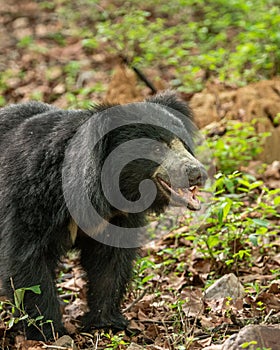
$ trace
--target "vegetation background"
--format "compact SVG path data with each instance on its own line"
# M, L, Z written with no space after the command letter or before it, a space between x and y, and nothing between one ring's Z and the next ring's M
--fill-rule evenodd
M72 335L79 349L202 349L215 344L220 347L229 336L248 324L279 323L280 207L280 145L279 141L280 103L280 0L195 0L148 0L144 1L104 0L6 1L0 0L0 106L32 99L51 103L63 108L86 108L105 99L125 102L142 98L151 94L150 88L134 75L133 68L140 69L158 90L169 88L176 89L193 107L196 120L206 137L209 154L216 160L216 173L206 196L204 214L195 220L188 212L167 214L155 221L151 234L157 238L152 245L144 249L143 256L135 266L135 276L123 306L130 320L133 333L130 337L123 332L116 335L99 332ZM76 320L84 309L85 284L75 256L70 255L65 262L58 281L61 298L67 303L65 321L70 332L75 332ZM1 304L0 343L4 349L42 348L42 344L26 341L23 336L14 333L9 327L27 315L15 316L4 298ZM242 282L243 294L235 296L223 296L216 290L215 299L203 299L203 292L218 279L231 271ZM248 341L244 339L243 348L266 349L254 340ZM121 64L124 60L128 63L125 69ZM268 147L264 157L262 147ZM276 135L269 140L268 134ZM233 290L239 285L235 282Z

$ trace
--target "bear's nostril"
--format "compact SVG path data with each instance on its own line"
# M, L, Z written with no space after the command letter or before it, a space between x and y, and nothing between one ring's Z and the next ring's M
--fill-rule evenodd
M204 169L205 168L200 166L197 166L193 167L187 167L186 171L188 176L189 186L198 185L200 186L205 184L206 181L208 176L206 170Z
M199 172L199 174L197 174L190 179L190 183L191 187L193 185L201 185L202 183L202 176Z

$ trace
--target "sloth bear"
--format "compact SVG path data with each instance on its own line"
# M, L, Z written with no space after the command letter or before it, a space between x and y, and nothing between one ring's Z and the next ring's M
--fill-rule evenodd
M0 279L6 296L13 298L13 289L40 285L41 295L25 290L24 307L30 317L44 316L44 320L52 320L52 324L44 322L40 331L35 326L26 326L26 337L32 339L49 339L65 333L54 281L61 257L70 249L74 247L80 250L80 262L87 275L88 283L88 311L82 318L82 329L99 328L121 330L127 328L128 322L120 312L120 306L133 270L133 263L142 244L147 217L151 213L162 213L168 205L185 206L193 211L201 208L196 193L198 187L204 184L207 176L204 167L194 156L192 114L187 104L177 98L176 94L169 91L150 98L142 102L125 105L97 105L88 110L62 110L44 103L33 102L11 105L0 110Z

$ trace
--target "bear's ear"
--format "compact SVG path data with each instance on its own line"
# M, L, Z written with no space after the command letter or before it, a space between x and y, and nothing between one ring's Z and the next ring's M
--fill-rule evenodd
M101 112L110 108L113 107L117 106L119 104L108 103L110 102L105 101L101 103L92 103L90 107L90 110L94 112Z
M187 103L181 100L175 92L171 90L167 90L167 91L158 94L145 100L147 102L154 103L169 107L171 109L178 111L186 116L190 119L192 120L193 118L192 112L190 108Z

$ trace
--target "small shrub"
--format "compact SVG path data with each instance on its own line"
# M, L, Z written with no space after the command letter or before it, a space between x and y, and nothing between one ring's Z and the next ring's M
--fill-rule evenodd
M262 152L263 147L265 140L269 133L258 133L254 126L256 122L255 120L250 123L231 120L227 122L226 131L225 135L221 136L215 136L207 140L207 144L217 162L217 167L223 174L230 174L240 169L240 167L248 165L248 162L253 159Z

